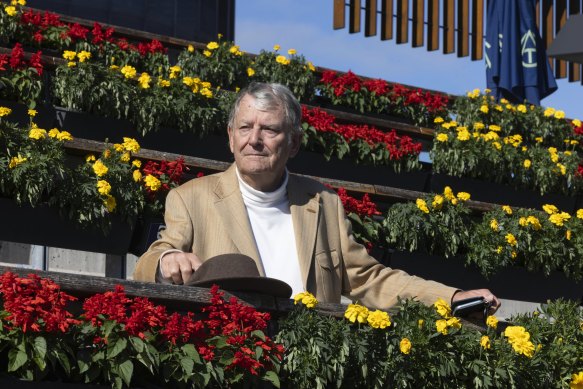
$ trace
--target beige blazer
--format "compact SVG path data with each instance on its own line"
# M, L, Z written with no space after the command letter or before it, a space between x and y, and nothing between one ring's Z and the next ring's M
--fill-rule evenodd
M365 248L353 240L350 223L346 218L342 204L336 193L314 180L290 174L287 188L296 240L301 273L305 288L323 302L339 303L342 294L371 308L386 309L397 303L397 296L404 298L416 297L427 304L432 304L440 297L449 302L457 289L432 281L427 281L398 270L385 267L368 255ZM139 260L134 275L133 279L154 282L160 255L168 249L177 249L187 252L194 252L203 260L225 253L244 253L259 263L259 256L249 219L243 201L234 164L227 171L192 180L169 192L167 197L165 217L166 229Z

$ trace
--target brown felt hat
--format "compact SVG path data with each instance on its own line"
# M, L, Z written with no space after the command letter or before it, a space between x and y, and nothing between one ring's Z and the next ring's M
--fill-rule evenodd
M281 280L267 277L262 277L259 272L255 261L251 258L243 254L234 253L219 255L208 259L195 271L185 285L189 286L210 287L215 284L222 289L227 291L265 294L277 297L286 298L290 298L292 293L292 289L288 284Z

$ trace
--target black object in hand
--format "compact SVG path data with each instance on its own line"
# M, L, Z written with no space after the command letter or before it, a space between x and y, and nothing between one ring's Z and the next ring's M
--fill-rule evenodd
M473 297L467 299L459 300L452 303L452 315L462 317L475 312L478 312L483 314L486 318L490 307L490 303L485 298L481 297Z

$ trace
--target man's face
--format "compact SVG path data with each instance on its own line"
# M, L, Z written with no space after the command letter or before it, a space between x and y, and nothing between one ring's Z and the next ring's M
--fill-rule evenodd
M292 130L284 128L284 112L282 106L275 110L265 111L257 109L255 105L256 99L248 94L241 101L238 112L234 119L233 128L228 129L230 149L234 155L236 165L243 180L255 189L263 191L271 191L276 189L281 183L287 160L298 152L300 142L299 135L289 132Z

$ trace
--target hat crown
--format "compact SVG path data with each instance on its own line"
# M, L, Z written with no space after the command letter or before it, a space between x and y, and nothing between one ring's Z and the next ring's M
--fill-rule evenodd
M211 258L204 262L193 274L189 281L191 282L244 277L260 277L260 273L254 260L248 256L241 254L223 254Z

